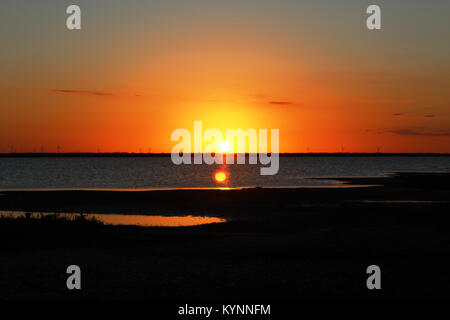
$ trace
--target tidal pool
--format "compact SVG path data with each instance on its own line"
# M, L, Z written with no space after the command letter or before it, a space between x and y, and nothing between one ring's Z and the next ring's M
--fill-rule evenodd
M154 227L158 226L163 227L171 227L194 226L215 223L223 223L228 220L215 217L191 216L193 215L183 216L169 216L147 215L137 215L115 214L83 214L84 217L88 219L95 219L107 225L128 226L141 226ZM0 216L17 218L22 217L22 218L27 216L31 219L35 219L51 215L56 215L63 218L74 219L78 218L82 214L76 213L36 213L38 212L29 213L17 211L0 211Z

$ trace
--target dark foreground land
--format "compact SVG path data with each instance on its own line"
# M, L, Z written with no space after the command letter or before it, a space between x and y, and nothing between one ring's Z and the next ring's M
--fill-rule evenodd
M224 217L230 219L228 223L178 228L113 227L83 220L72 222L49 218L44 220L0 219L0 299L171 299L181 301L209 301L249 299L253 301L266 301L284 299L398 299L407 298L450 299L450 173L408 174L404 173L388 178L345 179L348 183L382 185L366 188L293 189L198 190L123 192L115 191L21 191L0 193L0 210L14 210L42 212L129 213L167 215L192 215ZM73 264L80 265L82 272L82 291L69 291L66 287L66 267ZM380 265L382 274L382 291L369 291L366 286L366 268L371 264Z

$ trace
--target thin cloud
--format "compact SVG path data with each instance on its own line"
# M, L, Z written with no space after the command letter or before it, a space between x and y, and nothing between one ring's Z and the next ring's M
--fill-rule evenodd
M450 137L450 131L444 132L446 131L438 132L420 132L408 129L400 129L396 130L393 130L389 132L399 135L419 136L433 136L440 137L438 136L445 137Z
M64 94L81 95L85 95L101 97L140 97L140 95L138 94L121 93L117 93L98 91L83 90L63 89L52 89L48 92L55 94Z
M400 103L411 103L416 102L412 99L378 99L360 98L351 99L354 101L352 102L365 103L376 103L381 104Z
M398 113L393 113L392 116L397 117L405 116L406 117L419 117L432 118L437 116L434 114L429 114L431 113L425 114L421 113L407 112L396 112Z
M417 132L412 130L406 129L399 129L397 130L392 130L391 132L395 134L402 135L422 135Z
M295 104L293 102L285 101L269 101L269 104L276 105L291 105Z

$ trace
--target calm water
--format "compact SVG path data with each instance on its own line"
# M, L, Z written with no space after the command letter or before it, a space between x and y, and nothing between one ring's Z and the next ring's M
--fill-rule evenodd
M227 221L224 219L213 217L185 216L167 216L145 215L134 215L112 214L83 214L88 219L94 218L107 225L120 225L127 226L131 225L136 226L149 226L170 227L193 226L215 223L222 223ZM25 217L26 212L17 211L13 212L9 211L0 211L0 216L17 218L21 217ZM71 220L75 219L81 215L73 213L58 213L57 216ZM53 215L53 213L40 213L32 212L34 213L28 213L32 219Z
M260 176L259 171L260 165L183 165L177 166L172 163L170 157L159 157L155 158L0 158L0 189L150 189L175 188L251 187L255 186L268 187L336 186L340 183L332 180L313 180L314 177L380 176L395 172L421 172L450 171L450 157L285 157L280 158L280 169L278 174L274 176ZM222 170L227 173L228 179L225 183L218 183L214 181L213 176L216 170Z

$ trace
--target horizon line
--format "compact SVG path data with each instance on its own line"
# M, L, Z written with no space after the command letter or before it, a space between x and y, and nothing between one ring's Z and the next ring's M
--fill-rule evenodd
M54 152L20 152L16 153L0 153L0 157L72 157L70 156L79 157L87 156L92 157L109 157L107 156L118 157L122 156L125 157L167 157L171 155L171 153L164 152L158 153L132 152ZM426 152L279 152L278 156L450 156L450 153ZM233 153L235 156L245 154L245 156L249 156L250 154L254 154L258 155L258 153ZM205 154L203 153L190 153L191 156L198 154ZM224 156L228 155L224 152ZM271 154L270 152L266 154Z

